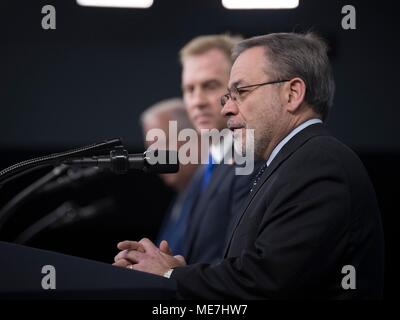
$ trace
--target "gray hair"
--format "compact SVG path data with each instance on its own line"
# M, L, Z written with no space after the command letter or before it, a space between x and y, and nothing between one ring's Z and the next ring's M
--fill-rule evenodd
M324 40L315 34L311 33L300 34L296 33L273 33L266 35L254 37L240 42L233 48L232 55L234 60L243 52L250 48L259 46L264 47L266 56L273 73L277 80L298 77L302 78L306 85L305 102L317 113L321 115L322 119L326 118L333 103L335 87L332 71L327 54L328 48Z
M193 128L191 121L190 121L185 107L184 102L181 98L170 98L158 102L154 104L145 110L140 116L140 121L142 125L150 118L154 116L166 114L168 116L170 121L177 120L177 128L178 132L186 128Z

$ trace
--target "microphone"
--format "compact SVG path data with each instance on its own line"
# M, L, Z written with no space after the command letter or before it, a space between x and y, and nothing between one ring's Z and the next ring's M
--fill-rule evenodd
M123 148L118 147L111 151L109 156L97 156L66 160L63 163L67 165L81 167L95 167L109 169L115 173L120 174L126 173L129 170L140 170L152 173L174 173L178 172L179 168L177 153L176 151L162 150L154 149L156 150L148 150L143 153L137 154L130 154Z

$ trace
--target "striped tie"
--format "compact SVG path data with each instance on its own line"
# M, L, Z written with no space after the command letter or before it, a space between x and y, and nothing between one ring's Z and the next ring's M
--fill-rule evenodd
M252 193L259 181L262 175L268 166L267 163L267 161L265 161L265 162L261 167L256 176L254 180L251 188L250 193Z

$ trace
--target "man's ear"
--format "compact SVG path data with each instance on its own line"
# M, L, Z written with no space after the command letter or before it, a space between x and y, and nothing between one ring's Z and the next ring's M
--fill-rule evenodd
M283 96L283 102L287 110L291 113L295 113L303 103L305 99L306 89L306 85L303 79L298 77L294 77L284 85Z

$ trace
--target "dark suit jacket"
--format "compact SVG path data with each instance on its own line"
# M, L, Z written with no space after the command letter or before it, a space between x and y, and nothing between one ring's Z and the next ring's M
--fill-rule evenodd
M232 223L236 216L241 210L244 203L249 194L251 181L254 176L235 176L235 165L230 165L221 164L215 166L209 184L202 194L197 189L196 199L193 204L187 231L185 236L184 253L187 262L191 264L200 262L207 263L214 263L222 260L225 247L232 227ZM203 168L201 166L196 173L193 179L193 183L198 185L198 189L200 188Z
M238 215L222 262L215 265L199 264L176 268L171 275L178 283L179 298L235 298L258 299L315 298L339 299L358 298L378 298L382 296L383 278L383 236L380 215L374 191L363 165L353 152L329 134L321 123L308 127L293 137L283 148L264 173L248 200L242 213ZM353 265L356 271L356 289L343 289L342 284L342 268L347 265Z

